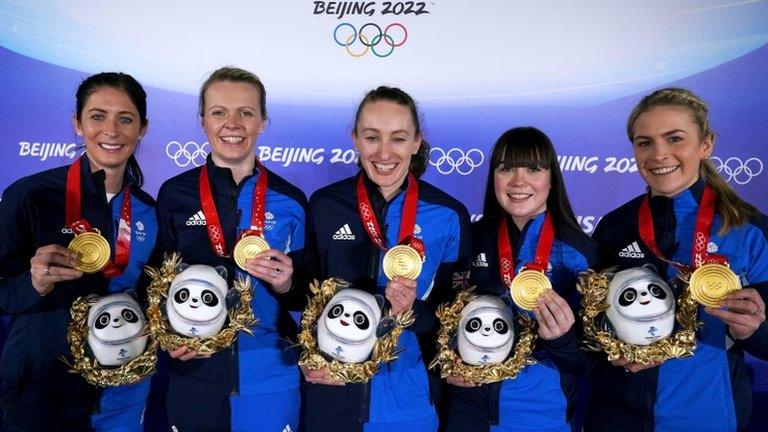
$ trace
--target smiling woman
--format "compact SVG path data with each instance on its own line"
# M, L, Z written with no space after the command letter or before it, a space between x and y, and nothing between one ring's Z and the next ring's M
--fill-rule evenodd
M157 230L153 199L142 190L143 175L133 154L147 128L146 93L132 76L121 73L101 73L84 79L77 91L73 126L85 143L86 153L71 165L43 172L21 179L6 189L0 202L0 309L14 318L9 337L4 347L2 365L4 426L7 431L70 430L113 430L117 428L133 431L142 430L142 417L150 380L130 385L100 389L71 373L60 359L70 352L66 336L70 308L77 297L92 294L101 296L135 287L151 252ZM79 253L72 250L78 238L101 236L106 248L90 255L85 247ZM94 256L104 267L91 266L83 256ZM73 242L72 231L78 235Z
M416 321L401 334L397 347L403 349L398 358L380 369L366 384L344 383L329 378L329 370L302 368L306 378L304 418L307 431L348 431L437 430L437 419L430 384L438 384L427 372L425 362L432 358L437 322L434 312L437 305L452 297L452 281L466 279L470 258L467 211L461 203L419 178L427 165L428 145L423 139L415 103L409 95L400 89L383 86L366 93L358 108L351 137L359 156L360 172L355 176L319 189L310 200L310 238L315 240L308 245L308 255L313 277L320 279L339 277L351 282L356 288L386 297L388 311L393 315L412 311ZM401 253L410 268L421 270L398 275L388 263L395 253Z
M297 430L300 400L297 361L286 338L297 335L296 327L287 310L300 310L306 300L304 293L307 283L302 277L306 198L300 190L264 167L254 154L256 143L266 124L266 92L261 80L252 73L239 68L225 67L213 72L201 87L199 98L199 116L212 150L204 165L190 170L166 181L158 194L159 236L152 262L159 266L165 253L179 252L185 264L203 264L227 268L229 286L236 277L250 278L253 294L252 309L260 324L251 335L240 338L228 348L210 356L202 355L185 345L171 351L170 380L167 409L170 426L182 430ZM258 245L249 249L245 244Z
M632 200L606 215L597 226L593 236L600 244L604 267L617 266L621 269L652 263L668 281L681 274L690 278L690 291L694 297L700 292L709 293L696 300L708 305L714 302L718 307L698 307L697 320L705 323L696 334L696 348L693 356L647 365L629 362L624 357L611 362L601 359L595 367L586 425L589 430L606 431L643 428L650 422L659 430L739 430L746 427L751 411L751 390L744 364L744 352L768 360L768 326L766 322L765 307L768 291L768 218L738 196L718 174L709 160L714 149L715 137L708 119L708 108L703 100L688 90L677 88L664 88L645 96L632 111L627 122L627 133L632 145L640 174L648 186L648 192ZM717 287L724 286L728 275L735 281L734 292L719 291ZM708 272L710 281L699 284L695 281ZM713 269L723 276L714 277Z

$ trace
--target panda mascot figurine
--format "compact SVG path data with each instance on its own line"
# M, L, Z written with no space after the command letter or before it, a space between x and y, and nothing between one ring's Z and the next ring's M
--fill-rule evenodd
M457 328L458 349L460 356L465 363L472 365L482 365L499 363L505 360L511 351L514 340L514 333L513 318L510 307L499 297L487 295L481 295L470 301L463 309Z
M366 361L370 356L378 337L379 324L382 320L382 315L380 303L374 295L358 289L346 288L337 292L327 304L318 320L317 329L318 348L322 352L343 363L360 363Z
M87 323L89 331L87 338L88 346L99 364L103 366L119 366L142 354L147 344L147 337L144 331L147 323L144 314L135 299L126 293L117 293L100 298L89 310Z
M644 346L668 337L672 333L675 320L675 298L669 286L656 272L652 264L639 267L631 268L617 272L609 284L607 302L609 307L606 311L606 316L614 330L617 338L630 344Z
M182 263L176 268L179 272L172 282L168 294L166 304L166 314L172 328L178 334L190 337L208 337L218 334L224 325L228 314L226 300L228 291L227 280L227 271L223 266L213 267L205 265L187 265Z

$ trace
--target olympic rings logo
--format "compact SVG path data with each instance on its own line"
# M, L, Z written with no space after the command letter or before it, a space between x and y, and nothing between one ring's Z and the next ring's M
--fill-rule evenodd
M170 141L166 147L166 155L175 162L178 167L186 167L191 164L196 167L204 164L207 156L210 151L209 143L207 142L200 145L193 141L189 141L183 145L177 141Z
M430 164L436 167L441 174L447 175L456 172L462 175L468 175L476 168L482 165L484 161L484 154L479 149L475 148L469 150L465 153L462 149L456 148L452 148L446 152L443 148L435 147L430 150ZM433 154L440 154L434 158Z
M352 24L344 22L335 27L333 34L334 41L339 45L345 48L349 55L359 58L365 55L370 51L376 56L381 58L387 57L393 53L396 47L402 46L406 41L408 37L408 33L406 28L403 24L397 23L391 23L382 31L381 27L377 24L370 22L365 24L358 30ZM357 40L362 44L362 48L358 48L356 52L353 50L353 46ZM399 35L394 33L390 34L392 29L399 29ZM383 48L377 48L382 44ZM396 43L395 37L399 39Z
M713 156L710 159L716 169L725 179L728 183L732 180L739 185L745 185L754 177L762 173L763 169L763 162L756 157L752 157L743 161L739 158L735 157L730 157L724 161L720 157Z

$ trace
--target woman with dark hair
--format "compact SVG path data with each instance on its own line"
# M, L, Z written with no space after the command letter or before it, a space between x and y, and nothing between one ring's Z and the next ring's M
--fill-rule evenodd
M765 305L768 294L768 219L751 205L743 201L717 173L709 160L714 148L715 135L710 127L706 103L690 91L679 88L664 88L645 96L631 112L627 125L627 134L632 145L639 173L647 185L647 191L606 215L597 226L593 236L600 246L602 266L624 268L651 263L670 281L681 272L689 274L707 265L724 265L744 287L718 300L719 308L699 306L697 319L704 324L697 333L697 345L693 356L647 365L631 363L621 358L610 363L602 358L592 374L592 395L586 419L587 429L601 431L660 430L732 431L746 428L751 411L751 391L744 360L744 352L768 360L768 326L766 322ZM627 249L640 252L628 254Z
M304 282L296 279L303 261L306 199L303 192L262 165L255 155L256 144L267 123L266 93L263 83L255 74L239 68L223 67L213 72L202 85L199 97L199 116L212 150L204 165L185 172L166 181L158 193L159 236L153 262L158 264L166 252L180 252L183 263L223 266L227 269L229 287L238 276L249 277L253 293L251 305L258 322L251 335L241 333L231 346L207 358L184 346L171 352L167 408L170 427L180 431L225 431L229 430L268 431L298 430L300 399L298 361L286 337L295 337L297 330L288 310L301 310L305 302ZM237 242L249 235L262 236L271 248L245 260L244 268L236 266L231 253Z
M5 431L93 430L142 430L142 416L150 380L131 385L100 389L90 385L79 375L69 373L61 357L69 357L69 344L66 337L72 303L77 297L91 294L104 295L134 288L153 247L157 230L153 199L140 189L144 178L133 154L147 129L146 95L140 84L131 76L123 73L100 73L84 80L77 89L75 111L72 122L77 135L83 137L86 153L71 165L38 173L17 181L6 189L0 202L0 308L14 318L2 355L2 403ZM110 258L103 270L91 268L66 246L73 240L73 234L87 233L103 236L110 248L102 258Z
M467 276L470 255L467 211L461 203L419 178L426 168L428 147L423 139L415 103L408 94L397 88L383 86L367 93L357 109L352 136L362 169L357 175L322 188L314 193L310 200L310 238L308 252L313 278L340 277L371 293L384 295L393 314L413 310L416 321L404 331L399 340L399 357L381 368L367 384L346 384L326 379L327 370L303 370L306 378L304 418L307 431L349 431L436 430L438 422L425 363L432 359L437 322L434 312L438 303L452 297L452 279ZM421 273L414 279L395 276L389 281L384 272L382 262L388 249L400 244L414 246L422 251L423 265ZM360 211L361 206L373 211Z
M450 392L447 431L510 431L514 430L569 431L576 397L575 374L587 373L588 358L579 350L574 311L578 306L576 283L577 275L593 265L597 258L597 247L579 227L570 205L555 151L550 139L540 130L530 127L519 127L507 131L497 140L492 151L482 219L472 226L473 256L477 257L472 265L471 279L478 293L499 296L511 306L514 315L528 313L510 302L510 281L524 268L538 267L544 271L554 288L538 298L533 311L538 327L539 342L534 347L535 364L526 366L515 378L478 386L457 376L448 377ZM502 263L506 260L512 264L507 271Z

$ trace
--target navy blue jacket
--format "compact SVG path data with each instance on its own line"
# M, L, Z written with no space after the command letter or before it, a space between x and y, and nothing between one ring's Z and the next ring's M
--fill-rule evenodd
M419 198L414 235L424 241L426 248L426 260L417 281L417 296L413 308L417 320L401 335L399 346L404 349L396 360L386 365L366 384L348 384L342 387L307 384L305 410L308 430L361 430L363 422L403 422L435 414L430 399L430 384L425 363L432 359L438 322L434 312L439 303L449 300L453 294L452 278L468 275L470 257L469 219L467 211L461 203L426 182L419 180ZM381 267L384 253L373 244L363 227L358 213L355 184L356 176L330 185L315 192L310 199L310 235L307 254L313 276L319 278L340 277L354 283L358 288L383 295L387 280ZM366 188L379 224L385 234L387 246L396 245L405 194L401 192L388 202L382 197L375 184L366 178Z
M285 252L293 260L295 284L287 294L277 294L259 279L250 277L254 296L252 303L254 314L259 321L253 336L241 333L234 345L207 358L188 361L170 360L170 386L182 391L215 395L245 395L271 393L294 389L298 392L299 378L296 353L288 348L289 343L283 337L296 337L297 329L288 310L301 310L306 301L305 292L306 279L302 272L304 243L306 198L300 190L267 169L268 175L264 235L271 247ZM201 168L197 167L170 179L163 184L158 195L158 219L160 228L156 250L152 260L158 266L165 252L180 252L183 263L221 266L227 267L230 286L236 275L248 275L237 267L233 258L215 255L209 240L199 194L199 179ZM253 191L258 175L258 168L236 185L229 169L216 166L209 156L206 162L214 200L228 250L232 250L240 233L249 228ZM239 415L233 411L228 418ZM199 408L190 406L190 410Z
M133 177L126 171L125 182L131 185L132 223L130 261L123 275L109 280L101 273L87 274L76 280L57 283L52 291L44 296L39 296L31 284L30 259L39 247L51 244L67 246L73 237L71 230L65 226L65 194L68 165L38 173L17 181L5 190L0 205L0 310L12 316L12 326L3 350L1 369L3 378L2 401L4 410L9 413L24 410L51 421L51 428L59 427L58 416L93 416L92 425L98 429L141 430L140 420L149 386L149 379L135 385L101 389L90 385L79 375L68 373L68 367L58 358L64 356L71 358L66 333L70 317L70 306L77 297L92 294L102 295L134 288L154 245L157 229L153 199L135 185ZM91 172L86 155L81 157L81 186L82 196L81 215L113 245L118 225L123 197L122 192L107 202L104 186L104 171Z
M532 430L570 430L568 423L573 412L576 396L575 375L587 373L590 359L579 349L578 325L574 325L566 334L552 341L538 339L533 355L537 363L522 370L515 379L469 388L450 386L449 431L489 431L492 425L507 427L522 425ZM575 315L578 309L577 278L579 273L597 264L597 245L580 230L563 225L557 227L547 272L555 291L569 303ZM522 312L511 303L509 288L502 283L499 270L498 237L498 221L481 220L472 225L473 257L471 278L479 294L498 295L511 304L516 315ZM542 213L527 223L521 232L512 221L508 220L510 240L514 253L516 272L534 259L545 214Z
M586 421L587 430L671 431L675 430L726 431L746 427L751 411L751 390L744 362L744 350L761 359L768 359L768 326L765 322L748 340L735 341L727 335L727 326L718 319L708 314L700 306L697 318L705 324L697 334L697 348L693 357L669 360L657 367L632 374L611 365L602 355L592 374L592 395ZM717 234L722 222L719 215L715 215L708 250L726 257L732 270L741 277L744 286L756 288L764 300L768 300L768 218L760 214L747 224L732 228L723 236ZM600 246L602 265L626 268L651 263L671 280L677 269L656 258L640 239L638 231L638 212L643 196L639 196L605 216L597 226L594 236ZM690 263L695 220L704 185L701 180L674 198L654 197L650 200L657 244L665 256L684 263Z

